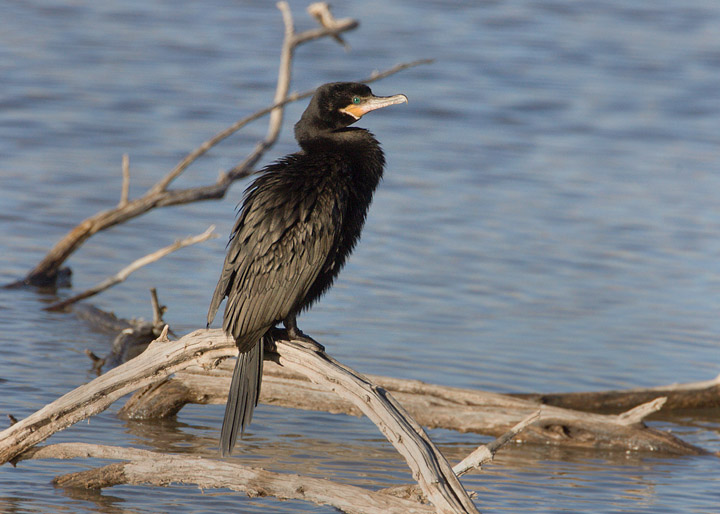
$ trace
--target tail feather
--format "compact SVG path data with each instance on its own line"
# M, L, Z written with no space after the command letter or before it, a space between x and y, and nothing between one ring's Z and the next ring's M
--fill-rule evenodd
M263 337L251 347L239 355L234 369L221 431L220 444L221 457L230 455L237 439L238 432L242 435L245 429L250 423L255 407L258 402L263 371Z

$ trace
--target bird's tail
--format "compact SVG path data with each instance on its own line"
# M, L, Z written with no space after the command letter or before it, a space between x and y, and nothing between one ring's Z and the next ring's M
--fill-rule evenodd
M263 356L264 336L248 349L244 349L238 356L234 370L228 396L224 418L221 431L220 444L221 457L230 455L237 439L238 431L242 434L251 421L254 409L258 402L263 371Z

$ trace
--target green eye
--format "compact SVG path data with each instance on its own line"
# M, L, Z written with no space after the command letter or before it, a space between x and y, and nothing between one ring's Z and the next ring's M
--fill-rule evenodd
M359 104L360 102L360 98L356 96L352 99L353 104Z

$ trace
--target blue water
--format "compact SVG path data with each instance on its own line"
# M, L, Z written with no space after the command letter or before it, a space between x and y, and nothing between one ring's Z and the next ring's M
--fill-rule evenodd
M398 63L428 57L436 63L403 72L372 86L377 94L406 93L411 103L368 115L361 122L381 139L389 162L361 242L334 289L299 322L337 358L361 371L497 391L563 391L648 386L709 379L720 373L720 211L717 197L720 185L720 4L708 1L556 1L452 2L333 2L335 15L359 19L361 28L346 35L349 53L328 39L300 48L296 54L292 89L303 90L328 81L356 79ZM121 154L130 154L132 198L140 195L194 147L241 117L269 104L273 94L282 34L282 18L272 2L205 1L115 2L13 0L4 3L0 28L0 283L21 278L59 238L84 218L118 203ZM465 480L483 512L720 512L717 457L668 458L518 446L503 451L492 465ZM149 252L216 223L220 238L180 251L140 271L91 302L122 317L151 317L148 287L157 287L170 326L179 334L202 327L244 181L222 201L161 209L94 237L68 261L74 272L72 292L79 292ZM110 339L71 314L41 311L55 296L30 290L0 291L0 411L21 418L92 377L83 349L107 354ZM374 487L410 481L404 465L367 420L261 406L237 459L270 469L296 471ZM334 512L328 508L179 486L168 488L119 487L83 496L51 487L51 477L97 463L44 461L0 468L0 512ZM137 424L116 419L117 406L52 438L51 442L78 440L215 455L222 410L220 406L189 406L172 422ZM212 151L177 180L177 187L206 184L242 159L267 130L261 119ZM653 423L711 451L720 451L720 414L711 411ZM456 461L486 437L435 430L430 433ZM280 142L263 158L263 163L295 150L291 129L305 102L289 106ZM302 1L290 1L298 30L314 27Z

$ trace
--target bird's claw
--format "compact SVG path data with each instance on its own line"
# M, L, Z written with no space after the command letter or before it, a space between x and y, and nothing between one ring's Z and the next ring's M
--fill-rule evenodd
M296 331L289 331L288 336L290 340L309 350L317 352L324 352L325 348L324 346L302 332L298 330Z

